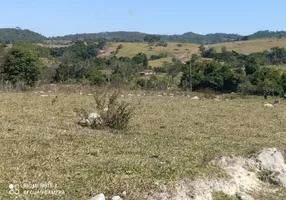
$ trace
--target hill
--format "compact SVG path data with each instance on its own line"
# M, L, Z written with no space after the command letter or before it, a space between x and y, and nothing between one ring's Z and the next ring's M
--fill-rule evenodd
M150 34L138 32L119 31L111 32L92 33L72 34L69 35L52 37L48 38L41 34L27 29L13 28L0 28L0 40L5 41L15 41L38 42L42 43L47 42L57 44L59 43L66 44L72 41L77 40L90 40L97 41L103 39L108 41L117 42L143 42L145 36ZM245 36L240 35L236 34L218 33L214 33L203 35L192 32L188 32L180 35L164 35L156 34L161 38L160 41L171 42L187 43L202 44L214 44L226 42L230 42L243 40L247 40L267 38L279 38L286 37L286 31L272 31L266 30L264 31L259 31L253 34Z
M161 41L170 42L190 43L199 44L214 44L226 42L229 42L245 40L256 39L269 38L273 38L286 37L286 31L271 31L265 30L267 31L259 31L250 35L244 36L236 34L218 33L213 33L204 35L191 32L189 32L179 35L163 35L157 34L161 39ZM105 39L109 41L116 42L143 42L145 36L150 34L138 32L133 32L120 31L116 32L88 33L61 36L49 38L51 40L57 40L55 41L64 40L69 40L67 41L76 40L94 40Z
M168 45L166 47L158 46L154 46L150 47L147 43L139 43L123 42L125 43L115 42L117 43L112 43L109 49L113 49L117 47L121 44L123 46L119 51L117 55L119 57L132 57L141 52L146 54L149 58L153 55L166 54L167 56L166 58L162 58L157 60L149 61L149 65L153 67L161 66L163 61L171 61L172 57L176 57L183 61L189 60L192 54L197 53L199 49L199 44L184 43L168 42ZM286 48L286 38L279 39L273 38L267 39L261 39L244 41L240 41L220 43L210 45L206 45L207 48L213 47L219 52L224 45L228 50L233 50L244 54L248 54L256 52L262 52L266 50L270 50L273 46L274 47Z
M253 34L248 36L250 40L251 39L255 39L270 38L277 38L286 37L286 31L273 31L266 30L262 31L259 31Z
M0 40L9 42L16 41L36 42L43 42L45 39L46 41L46 37L40 34L27 29L23 30L24 29L14 28L1 28L0 31Z
M144 37L150 34L138 32L130 32L121 31L117 32L113 32L91 33L89 34L87 33L70 35L54 37L48 39L55 41L54 40L58 41L59 40L94 40L105 39L109 41L118 42L142 42L144 41ZM218 33L212 34L202 35L191 32L188 32L181 35L158 35L161 39L161 41L172 42L190 43L201 44L211 44L216 43L233 41L238 39L242 37L241 35L235 34Z

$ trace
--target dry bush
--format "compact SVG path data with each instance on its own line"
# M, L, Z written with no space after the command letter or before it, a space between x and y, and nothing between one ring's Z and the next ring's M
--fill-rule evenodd
M110 93L106 92L100 93L95 93L94 96L95 110L98 112L96 112L99 116L93 119L91 119L90 113L85 109L75 110L79 113L83 120L81 120L79 124L83 126L88 126L93 129L100 129L105 127L113 129L120 130L127 128L128 125L133 113L133 107L131 107L129 103L122 101L118 101L119 92L115 91L115 92ZM86 124L84 120L88 122Z

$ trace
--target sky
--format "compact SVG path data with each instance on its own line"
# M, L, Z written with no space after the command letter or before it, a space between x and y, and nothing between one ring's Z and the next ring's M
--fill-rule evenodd
M243 35L248 35L260 30L286 30L286 0L238 0L234 1L230 0L100 0L6 0L0 2L1 9L0 16L0 28L13 28L18 27L38 32L48 37L79 33L93 33L110 31L136 31L153 34L182 34L186 32L193 32L201 34L214 33L235 33Z

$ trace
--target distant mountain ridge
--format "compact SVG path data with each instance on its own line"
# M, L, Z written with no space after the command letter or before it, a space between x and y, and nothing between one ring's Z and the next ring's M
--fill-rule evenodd
M9 41L9 42L13 41L17 41L34 42L42 42L47 39L46 38L46 37L40 34L27 29L24 30L19 28L0 28L0 40L5 41Z
M46 37L41 34L34 32L30 30L17 28L0 28L0 40L5 41L19 41L34 42L38 42L42 43L48 40L57 41L61 41L88 40L94 40L105 39L111 41L124 42L142 42L145 36L150 34L139 32L118 31L110 32L92 33L72 34L63 36L51 37L50 38ZM260 31L250 35L244 36L237 34L217 33L213 33L204 35L191 32L189 32L179 35L166 35L154 34L161 37L161 41L170 42L188 43L203 44L212 44L224 42L229 42L233 41L253 39L270 38L277 38L286 37L286 31L273 31L266 30Z

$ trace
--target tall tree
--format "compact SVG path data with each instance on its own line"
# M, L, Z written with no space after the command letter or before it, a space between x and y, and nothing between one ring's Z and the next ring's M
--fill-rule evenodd
M27 85L30 86L34 86L39 79L40 77L40 67L41 65L37 56L36 52L31 49L27 48L26 47L25 45L21 46L22 45L14 45L8 52L5 58L2 71L0 72L4 75L4 79L10 81L14 84L18 82L23 82Z

